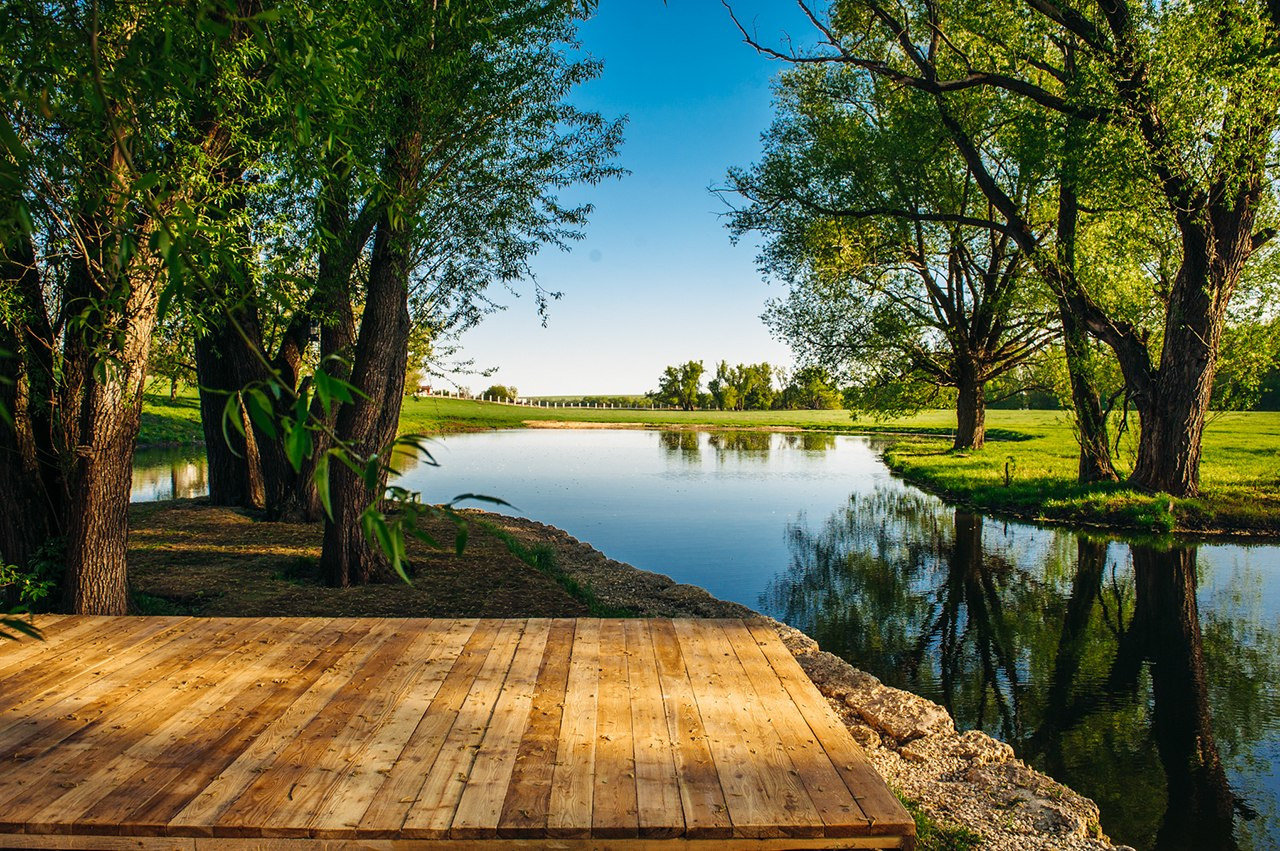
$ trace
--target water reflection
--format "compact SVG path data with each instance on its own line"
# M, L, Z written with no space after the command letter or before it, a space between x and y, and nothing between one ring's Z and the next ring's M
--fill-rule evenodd
M137 502L204 496L208 491L207 465L203 454L188 448L172 449L150 449L143 453L146 463L134 465L132 473L131 500Z
M791 563L761 599L762 608L813 635L823 646L869 669L890 684L925 694L947 706L963 728L982 728L1012 743L1022 757L1099 802L1111 838L1141 847L1161 849L1275 847L1274 818L1259 819L1232 784L1227 763L1256 778L1259 758L1275 735L1271 688L1278 674L1276 627L1225 608L1202 616L1197 597L1197 548L1113 544L1075 534L1006 526L944 505L924 495L886 489L857 495L815 529L803 518L787 527Z
M769 460L771 450L798 450L809 453L820 453L835 449L836 435L820 433L751 431L747 430L704 431L686 430L661 430L659 434L659 443L666 457L692 463L701 463L704 446L711 450L717 463L721 465L749 460L764 462Z

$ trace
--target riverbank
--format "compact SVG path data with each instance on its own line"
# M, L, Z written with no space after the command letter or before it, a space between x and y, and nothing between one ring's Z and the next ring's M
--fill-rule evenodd
M1041 522L1061 523L1126 534L1280 538L1280 412L1223 413L1214 416L1204 436L1201 498L1181 499L1138 492L1119 484L1080 485L1075 482L1077 449L1071 423L1063 411L988 411L988 446L977 452L950 451L954 414L940 409L883 421L852 418L848 411L691 411L590 408L541 408L435 397L405 399L400 426L401 433L442 434L503 428L632 428L800 431L883 436L888 442L884 451L885 463L901 477L946 499L981 512ZM145 406L140 446L195 444L203 439L195 397L181 395L175 400L150 395ZM1132 460L1132 446L1124 443L1116 464L1123 476Z
M702 589L613 560L561 530L535 522L476 511L463 512L473 532L462 556L412 542L409 555L415 567L413 587L396 581L349 589L326 588L318 577L319 526L261 522L244 512L211 507L196 499L134 506L131 514L130 569L137 607L151 614L239 615L504 617L642 616L699 617L762 617L744 606L714 598ZM924 828L938 830L935 850L974 847L970 834L982 837L982 847L999 849L1110 848L1101 836L1096 805L1015 759L1011 748L977 731L960 734L943 707L883 684L819 648L811 638L770 619L800 663L889 782L922 814ZM428 528L438 539L450 540L448 521L436 520Z

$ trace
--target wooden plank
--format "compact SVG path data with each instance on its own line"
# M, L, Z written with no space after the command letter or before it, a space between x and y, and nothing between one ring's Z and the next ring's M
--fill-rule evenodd
M526 625L526 621L511 620L500 622L496 639L487 659L475 678L466 699L456 714L453 725L427 775L426 780L404 823L401 834L407 838L434 839L446 838L459 802L468 780L475 756L488 725Z
M564 715L556 752L547 822L547 836L559 838L580 838L589 836L592 815L593 779L595 760L599 678L600 620L578 620L564 697Z
M8 848L120 850L137 849L141 851L350 851L353 847L368 851L492 851L496 846L493 840L427 840L365 839L355 843L321 839L122 837L98 836L29 836L0 834L0 847ZM610 841L606 847L615 851L797 851L796 840L747 840L621 839ZM545 839L512 839L503 841L498 847L516 851L601 851L605 846L599 840L565 839L549 842ZM894 849L904 847L901 838L883 837L806 840L802 847L808 849Z
M744 695L731 684L729 671L737 662L720 629L701 622L681 620L674 623L703 723L709 734L712 753L717 765L736 837L761 838L792 836L812 837L822 832L822 821L779 742L768 740L752 715L756 708L744 703Z
M894 833L915 837L914 821L888 787L844 726L770 626L761 622L750 622L748 628L778 678L805 719L871 823L869 830L873 833Z
M37 665L19 664L17 670L4 675L5 688L0 695L0 736L4 736L6 727L14 712L34 702L46 701L51 696L65 697L101 676L103 671L118 668L124 656L153 651L187 631L196 628L196 622L189 618L123 618L111 618L87 640Z
M743 675L730 681L745 694L754 692L760 707L757 718L773 727L823 821L825 836L843 836L864 835L870 823L803 717L797 709L749 630L741 620L718 621L736 655Z
M70 651L87 636L91 635L107 621L106 617L39 615L28 621L42 632L41 639L34 639L21 634L17 641L0 640L0 680L26 667L26 660L35 657L52 658L58 654Z
M605 620L601 624L599 690L596 726L597 741L594 768L594 782L591 826L593 837L614 838L638 836L639 827L635 759L632 732L630 691L628 685L628 654L623 623L617 620Z
M222 694L227 700L213 710L195 730L188 730L181 740L164 749L158 758L121 783L117 790L90 809L78 823L84 826L127 822L131 831L153 836L161 834L172 818L188 804L215 777L228 767L255 737L359 639L359 634L330 619L317 619L312 623L282 628L275 638L281 657L291 663L279 673L260 671L237 691Z
M551 626L547 619L530 619L528 623L478 749L449 829L449 837L460 839L496 838L498 824L525 728L528 724L536 686Z
M297 738L263 774L256 785L272 791L258 800L258 816L244 815L247 835L302 837L311 835L311 822L330 801L335 786L353 769L353 761L369 746L398 706L407 696L424 669L420 662L431 663L433 644L438 651L439 643L429 621L411 620L397 622L390 637L340 690L322 713L302 730ZM339 826L330 828L339 835L351 836L363 808L341 807L340 822L352 822L350 827ZM236 804L240 805L255 794L252 786Z
M505 838L545 837L546 833L557 747L565 706L565 694L575 636L575 621L571 619L557 619L552 622L537 679L528 724L521 739L498 825L498 835Z
M623 623L628 659L628 677L632 724L632 741L634 754L639 832L642 837L668 837L682 835L686 829L674 756L675 749L667 722L660 678L648 620L632 619Z
M477 675L486 661L499 633L499 621L485 620L477 622L461 653L375 796L360 819L359 834L363 839L399 837L404 821L420 794L428 773L438 756Z
M214 834L221 836L267 836L294 837L306 835L306 824L329 785L334 740L365 705L368 693L375 693L396 670L396 664L414 644L418 634L406 629L406 619L391 619L385 625L387 635L375 650L342 682L335 685L324 704L259 773L214 822Z
M322 838L353 835L363 815L380 791L390 773L476 628L476 621L454 619L421 626L427 645L422 657L408 660L415 669L402 694L386 707L387 715L374 731L364 737L358 748L349 750L345 757L347 766L310 822L311 835Z
M697 838L722 838L732 836L733 829L716 765L710 749L708 737L697 705L673 624L667 620L653 621L650 628L661 684L664 709L671 741L675 744L674 756L680 782L679 789L687 836Z
M900 847L915 834L911 820L772 630L763 623L617 620L481 621L266 619L176 620L105 619L80 632L65 618L66 653L22 652L31 666L53 657L69 684L68 691L14 663L14 677L30 690L13 699L6 679L0 692L15 702L0 718L0 753L30 757L19 772L0 772L0 847L334 848L343 846L476 850L502 838L506 848L690 848Z
M352 620L350 630L361 636L354 645L262 732L184 808L170 820L170 832L185 835L212 835L221 816L258 777L260 773L269 769L277 754L296 738L301 730L325 708L337 690L354 676L366 659L382 645L390 629L387 621L375 618Z
M116 820L94 821L85 814L125 781L149 770L158 756L208 720L209 714L223 702L225 693L234 693L261 674L274 674L285 649L270 641L270 633L279 631L279 619L266 618L224 622L235 631L204 645L204 650L173 677L166 677L135 696L129 703L113 707L92 735L82 736L72 748L60 747L58 753L75 778L75 786L50 800L46 794L43 808L33 813L15 809L16 817L25 818L28 832L50 830L69 823L76 832L95 824L116 825ZM134 787L135 801L146 795L148 776L144 774L141 787Z
M117 652L113 666L98 670L99 675L60 700L54 695L36 711L10 710L0 734L0 758L22 761L22 770L0 774L0 829L17 829L33 818L36 809L78 782L85 760L97 752L99 738L119 739L125 712L137 716L158 707L146 705L146 696L169 690L166 679L185 670L210 649L234 641L229 624L221 621L190 621L169 634L173 640L154 643L147 639ZM112 745L106 753L116 755Z

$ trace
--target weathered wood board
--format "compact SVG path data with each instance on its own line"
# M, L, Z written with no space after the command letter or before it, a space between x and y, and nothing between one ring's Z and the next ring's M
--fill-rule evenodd
M558 620L86 618L37 618L46 640L0 644L0 848L470 848L657 849L679 846L774 849L912 847L913 822L768 625L737 620Z

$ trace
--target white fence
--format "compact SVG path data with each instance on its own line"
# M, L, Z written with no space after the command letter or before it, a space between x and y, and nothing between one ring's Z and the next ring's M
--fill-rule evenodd
M524 398L511 399L488 396L476 396L455 391L433 391L414 395L444 398L451 398L500 404L548 409L560 408L630 410L678 410L678 406L652 403L641 405L627 405L599 402L562 402Z

